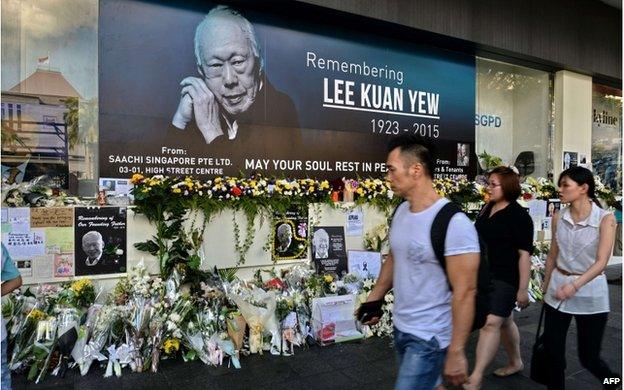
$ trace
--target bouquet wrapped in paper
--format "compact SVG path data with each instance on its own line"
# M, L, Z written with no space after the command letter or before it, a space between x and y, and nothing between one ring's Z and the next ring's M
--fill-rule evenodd
M226 320L227 322L227 332L234 346L235 350L239 351L242 348L247 324L242 314L238 311L229 312Z
M279 354L281 343L281 337L278 323L275 312L276 306L276 299L274 293L255 288L250 292L239 295L233 294L228 294L228 298L235 302L248 325L250 330L249 345L251 353L262 353L265 349L270 349L272 353ZM265 333L270 334L271 338L270 345L265 347L263 337Z

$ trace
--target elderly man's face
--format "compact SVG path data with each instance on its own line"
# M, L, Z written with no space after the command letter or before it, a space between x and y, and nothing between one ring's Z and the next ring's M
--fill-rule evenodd
M260 81L256 61L252 50L251 43L240 28L239 24L234 21L222 18L214 21L204 32L204 43L201 49L203 58L202 69L206 83L220 105L229 115L234 116L246 111L255 100Z
M90 259L94 259L98 257L102 254L103 248L103 242L98 238L93 236L89 236L84 239L82 245L85 252Z
M278 236L278 240L283 244L287 243L291 240L292 236L292 231L289 229L285 229L279 233Z
M329 246L329 240L323 237L324 238L319 238L316 242L316 252L319 254L326 254L328 250Z

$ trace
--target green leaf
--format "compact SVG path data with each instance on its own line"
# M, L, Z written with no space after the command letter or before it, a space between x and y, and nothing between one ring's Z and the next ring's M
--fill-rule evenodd
M159 247L157 243L152 240L148 240L148 241L137 243L134 244L135 248L141 251L147 252L153 255L156 255L159 250Z
M200 263L201 262L200 257L196 254L189 256L188 261L188 266L192 269L197 270L195 269L199 269Z
M36 363L36 361L30 368L28 373L27 378L30 381L34 381L38 373L38 367Z

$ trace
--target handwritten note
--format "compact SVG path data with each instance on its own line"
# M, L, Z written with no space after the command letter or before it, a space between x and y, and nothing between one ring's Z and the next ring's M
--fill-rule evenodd
M30 215L30 222L31 228L50 227L73 227L74 213L73 208L65 207L47 207L43 208L32 208Z

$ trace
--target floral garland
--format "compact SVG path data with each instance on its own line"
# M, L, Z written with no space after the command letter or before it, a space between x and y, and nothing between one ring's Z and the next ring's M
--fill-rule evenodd
M309 204L325 204L335 207L342 207L342 203L332 201L332 187L327 180L274 178L265 178L259 175L248 177L218 177L204 182L190 178L178 179L157 175L150 178L136 173L132 178L135 212L145 215L156 227L156 234L153 239L134 245L140 250L147 251L158 258L162 277L168 277L174 268L180 268L180 272L197 271L200 262L198 252L206 225L214 215L226 209L243 212L247 220L246 232L242 232L235 215L233 220L234 228L235 248L239 256L237 265L243 264L247 253L253 243L255 230L254 221L257 216L271 218L276 213L283 213L294 208L307 212ZM354 197L353 207L365 204L371 205L389 217L392 211L403 200L395 196L387 182L377 178L340 180L341 189L346 182ZM437 179L432 183L437 193L461 205L468 214L474 216L489 199L485 185L477 181ZM545 178L527 177L521 185L521 199L525 201L557 198L557 189L553 182ZM203 224L199 228L192 224L190 230L184 230L183 223L189 210L201 211L204 215ZM598 197L606 204L611 206L616 202L614 193L596 178ZM273 237L269 237L263 248L269 251Z

